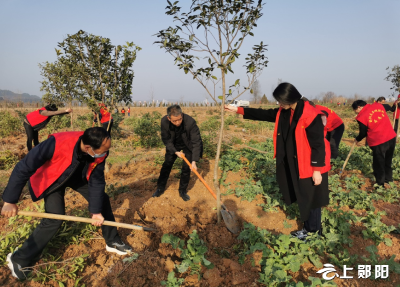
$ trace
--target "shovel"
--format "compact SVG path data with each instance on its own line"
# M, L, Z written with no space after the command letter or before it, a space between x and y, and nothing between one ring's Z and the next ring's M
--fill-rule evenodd
M347 165L347 163L352 153L352 151L353 151L356 144L356 142L354 142L345 161L341 171L340 170L339 177L341 177L346 165Z
M48 213L37 212L25 211L18 211L18 215L35 217L62 220L73 221L77 222L92 223L96 222L97 220L89 218L72 216L63 215ZM156 229L148 227L143 227L141 226L122 223L111 221L105 221L104 220L103 225L119 227L130 229L148 231L156 231Z
M237 234L240 230L239 226L238 225L238 221L236 216L233 211L229 211L224 204L220 204L222 208L221 213L226 226L233 234ZM217 199L217 196L204 180L200 174L195 170L192 170L197 176L200 180L205 186L215 199ZM181 152L183 160L191 167L190 163L182 153Z

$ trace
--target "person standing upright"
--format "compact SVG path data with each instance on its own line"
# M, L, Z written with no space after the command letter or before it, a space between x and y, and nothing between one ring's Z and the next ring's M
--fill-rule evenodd
M242 114L244 119L275 122L275 126L273 138L274 142L274 156L276 160L276 178L285 203L289 205L297 201L299 206L301 219L304 223L304 227L300 230L292 232L292 236L305 241L309 233L322 233L321 212L322 207L329 204L328 173L330 169L330 146L325 137L325 128L323 122L324 113L317 109L307 99L303 98L296 88L291 83L280 83L273 93L273 97L279 102L280 107L266 110L262 109L234 107L230 105L225 106L225 110Z
M186 194L190 178L191 169L197 170L196 162L198 162L202 156L203 150L203 145L199 129L194 119L188 115L183 113L179 105L173 105L167 108L167 115L161 119L161 134L162 140L166 148L165 160L162 166L157 183L157 189L153 196L154 197L159 197L164 193L166 185L168 179L174 163L177 157L182 157L182 153L191 163L190 167L184 162L181 170L181 174L179 186L179 196L185 201L190 200L190 196Z
M67 109L59 111L55 104L48 104L48 105L28 114L24 120L24 126L27 136L27 148L29 152L32 148L32 140L35 146L39 145L38 135L38 131L46 127L49 122L53 116L66 114L72 112L72 109Z
M389 118L386 113L385 109L380 103L376 102L372 104L368 104L362 100L357 100L352 103L353 111L357 114L356 119L359 125L359 134L354 141L357 144L366 137L368 146L371 148L373 155L373 172L376 179L376 184L384 187L384 183L388 183L393 181L392 172L392 160L396 143L396 134L393 129Z
M113 124L113 119L105 104L103 103L99 103L100 111L99 115L100 121L101 124L104 129L108 131L108 132L111 137L111 131Z

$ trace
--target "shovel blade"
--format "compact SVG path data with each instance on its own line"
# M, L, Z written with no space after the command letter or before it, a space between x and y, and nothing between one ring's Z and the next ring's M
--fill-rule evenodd
M221 210L221 214L228 230L232 232L233 234L237 234L240 230L239 224L236 216L234 212L231 211Z

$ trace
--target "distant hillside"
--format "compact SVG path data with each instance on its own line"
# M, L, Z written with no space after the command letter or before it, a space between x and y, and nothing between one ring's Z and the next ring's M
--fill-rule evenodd
M0 100L4 100L16 102L20 101L27 102L40 102L41 100L41 98L35 95L31 95L27 93L19 94L13 92L8 90L0 90Z

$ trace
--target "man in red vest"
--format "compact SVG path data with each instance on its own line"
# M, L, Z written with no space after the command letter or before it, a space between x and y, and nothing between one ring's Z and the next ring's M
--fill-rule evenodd
M65 215L65 188L69 187L81 194L89 202L89 211L92 215L92 218L97 220L93 225L102 227L102 233L106 243L106 250L121 255L129 253L132 249L129 245L125 244L118 235L116 227L102 226L103 220L115 221L108 196L105 191L104 165L111 143L111 138L105 129L98 127L88 129L84 132L64 132L51 135L47 140L42 142L15 166L2 197L4 202L1 214L8 217L17 216L18 208L17 204L23 188L28 183L31 197L33 201L44 199L46 213ZM7 259L8 266L11 270L13 276L21 280L26 278L27 272L20 269L32 266L38 261L43 250L62 224L62 220L57 220L44 218L21 247L12 254L8 254Z
M368 104L362 100L356 100L352 105L354 112L358 114L356 118L359 124L359 134L355 139L356 143L360 142L363 138L367 137L367 143L373 153L373 169L377 184L383 187L385 182L386 183L393 181L392 174L392 160L396 143L396 134L393 130L390 120L386 113L385 109L380 103L376 102L372 104Z
M48 105L28 114L27 115L24 121L24 126L27 136L27 147L29 152L32 148L32 140L35 146L39 144L38 137L38 131L46 126L51 119L55 115L60 115L72 112L72 109L68 109L59 111L55 104L48 104Z
M99 116L102 127L108 131L111 137L111 131L113 124L113 119L105 104L103 103L99 103L100 111L100 112ZM95 114L95 117L94 122L97 122L97 114Z

